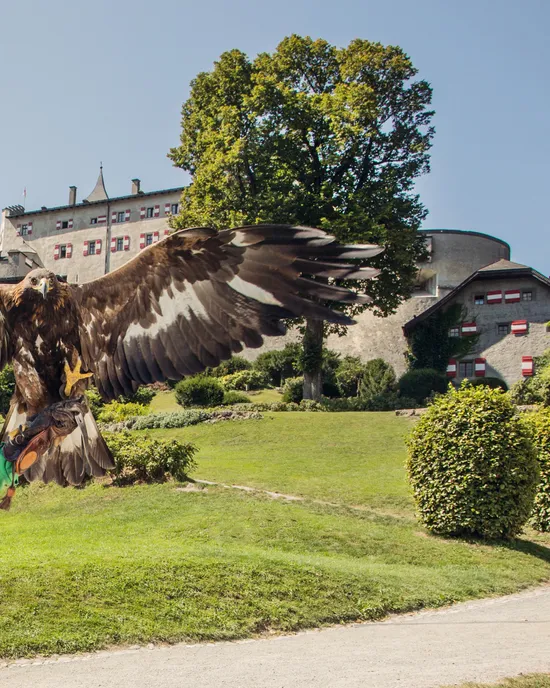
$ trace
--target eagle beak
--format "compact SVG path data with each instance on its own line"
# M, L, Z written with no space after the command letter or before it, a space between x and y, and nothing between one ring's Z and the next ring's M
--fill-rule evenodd
M46 295L49 290L49 284L47 279L46 278L42 278L40 282L39 291L41 292L44 299L46 298Z

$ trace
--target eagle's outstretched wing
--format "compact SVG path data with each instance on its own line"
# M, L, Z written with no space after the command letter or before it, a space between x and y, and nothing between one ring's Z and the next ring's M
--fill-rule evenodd
M148 248L121 268L89 283L72 287L80 309L82 354L88 369L94 371L96 384L104 397L111 398L131 392L137 385L181 377L202 371L206 366L213 366L245 347L260 347L264 336L284 335L283 318L302 316L346 324L353 322L343 313L331 310L320 302L364 303L368 297L337 286L334 279L368 279L376 276L378 271L349 263L353 259L361 260L377 255L382 249L377 246L342 246L322 230L276 225L260 225L218 232L207 228L181 230Z

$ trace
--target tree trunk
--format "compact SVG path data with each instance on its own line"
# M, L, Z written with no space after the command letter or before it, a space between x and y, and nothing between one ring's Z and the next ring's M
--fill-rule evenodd
M307 319L306 324L306 328L303 340L304 358L304 377L303 398L317 401L321 401L322 389L322 352L324 333L324 325L323 321Z

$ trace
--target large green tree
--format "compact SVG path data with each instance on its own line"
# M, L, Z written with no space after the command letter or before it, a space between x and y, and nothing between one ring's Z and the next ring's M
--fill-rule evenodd
M310 225L327 229L345 243L370 242L383 244L387 250L372 262L382 270L379 279L364 285L373 299L371 306L380 315L391 313L410 292L423 244L416 232L427 212L414 191L415 178L429 171L429 150L434 131L430 124L433 113L430 109L432 91L427 81L415 80L417 70L401 48L358 39L341 49L324 41L293 35L284 39L272 54L262 53L252 60L238 49L223 53L211 72L202 72L192 81L190 96L183 106L181 144L169 152L173 163L191 174L191 184L183 191L180 215L173 222L178 227L204 225L218 228L266 222ZM304 328L309 365L305 368L305 396L312 399L320 394L320 364L323 327L309 321Z

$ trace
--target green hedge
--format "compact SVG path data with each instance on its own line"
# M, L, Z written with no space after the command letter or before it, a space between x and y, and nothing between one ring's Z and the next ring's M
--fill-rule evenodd
M182 379L175 387L175 395L177 403L185 407L213 407L219 405L223 402L224 388L218 379L210 377L199 376Z
M550 408L543 407L533 413L527 413L524 417L532 432L534 445L536 450L540 468L540 477L532 515L532 524L535 529L542 532L550 532Z
M399 394L403 397L414 399L417 403L421 404L425 403L427 399L435 393L446 393L449 383L445 374L439 372L433 369L413 369L404 374L400 379L398 384L399 390Z
M500 390L481 386L463 385L459 390L452 389L437 398L414 428L408 443L409 450L407 467L420 519L429 530L443 535L478 536L489 538L509 538L519 533L531 514L538 478L538 464L528 430L508 396Z

